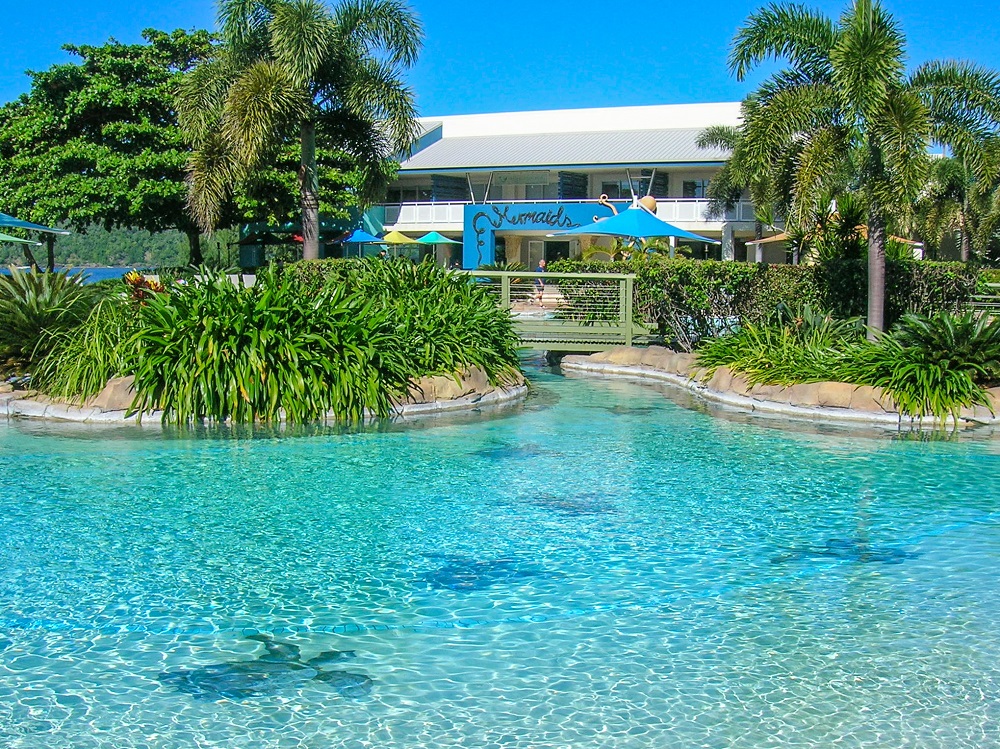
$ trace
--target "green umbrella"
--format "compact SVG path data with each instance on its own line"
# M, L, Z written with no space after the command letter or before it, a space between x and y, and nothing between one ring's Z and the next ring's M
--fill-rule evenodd
M39 242L16 237L2 233L0 233L0 242L6 242L26 244L33 245L39 245L42 243Z
M448 238L436 231L433 231L416 240L416 242L423 244L462 244L461 242Z

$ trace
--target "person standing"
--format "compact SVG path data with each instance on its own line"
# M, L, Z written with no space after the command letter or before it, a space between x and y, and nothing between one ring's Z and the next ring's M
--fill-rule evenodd
M543 278L539 277L535 279L537 301L541 304L542 303L545 285ZM538 273L546 273L546 262L543 257L539 262L535 272Z

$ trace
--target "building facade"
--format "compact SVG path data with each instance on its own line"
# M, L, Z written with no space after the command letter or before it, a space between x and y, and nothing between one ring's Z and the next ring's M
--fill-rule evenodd
M739 103L718 103L484 114L421 118L422 134L404 161L384 203L368 211L365 228L378 232L399 231L414 237L434 230L462 244L437 246L437 262L471 268L493 263L519 262L533 269L540 259L552 260L565 257L606 258L611 247L609 238L562 238L557 233L611 214L611 209L596 202L604 194L620 209L631 204L633 196L653 195L657 202L657 216L681 228L722 242L718 245L683 242L691 256L731 260L746 260L745 240L753 238L754 212L749 200L741 201L724 216L709 216L706 186L729 155L721 149L697 147L697 137L709 126L739 124Z

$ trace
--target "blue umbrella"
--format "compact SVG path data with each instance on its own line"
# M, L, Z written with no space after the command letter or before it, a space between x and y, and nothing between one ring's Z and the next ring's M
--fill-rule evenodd
M355 229L349 236L339 241L346 243L368 244L369 243L381 243L381 239L370 234L361 229Z
M552 236L569 235L600 235L637 238L668 237L675 237L721 245L721 242L679 228L660 219L643 207L637 206L627 209L616 215L601 219L594 223L559 232Z
M64 230L55 229L41 225L21 220L7 214L0 213L0 227L6 227L26 229L55 234L66 235L70 234L71 232Z

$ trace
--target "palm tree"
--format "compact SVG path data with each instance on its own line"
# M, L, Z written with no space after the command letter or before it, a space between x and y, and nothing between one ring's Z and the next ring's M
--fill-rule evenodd
M922 236L938 245L948 233L958 232L960 239L961 261L968 261L974 253L980 256L984 254L1000 219L1000 180L996 176L990 181L976 180L964 163L957 158L945 156L934 160L927 185L922 191L917 204L918 227ZM990 149L992 159L1000 155L1000 148ZM1000 171L1000 164L994 164L993 173Z
M865 205L868 230L868 324L874 329L884 328L885 249L890 221L905 229L912 220L913 205L924 182L928 163L927 148L931 142L946 144L978 175L986 169L983 143L1000 129L1000 78L992 71L961 62L928 62L907 75L905 68L905 40L894 20L876 0L856 0L836 22L798 5L771 5L751 15L734 40L729 62L731 70L740 81L766 59L785 60L790 67L771 76L744 104L741 132L746 141L747 157L755 169L770 167L778 171L792 159L791 180L787 186L789 225L805 227L815 224L817 214L826 210L819 196L845 186L859 193Z
M363 175L356 188L360 204L370 203L384 185L384 162L410 147L418 131L412 94L400 78L403 71L415 62L423 34L416 18L403 0L343 0L333 9L320 0L221 0L219 13L222 43L214 56L185 77L179 88L177 99L179 121L194 149L188 165L189 207L200 226L208 232L217 224L223 203L237 186L251 179L253 172L283 144L295 138L300 143L299 198L302 215L303 257L312 260L319 256L319 194L316 153L317 141L353 155Z
M717 125L704 129L695 141L699 148L716 148L730 151L730 157L722 168L711 180L708 191L710 217L721 217L734 208L743 197L744 191L748 191L755 210L755 239L762 239L764 225L774 225L774 182L770 168L753 171L754 164L748 159L740 128L727 125Z

